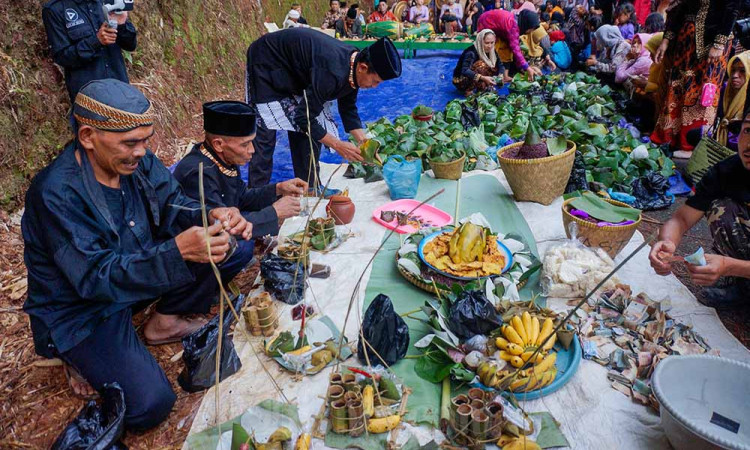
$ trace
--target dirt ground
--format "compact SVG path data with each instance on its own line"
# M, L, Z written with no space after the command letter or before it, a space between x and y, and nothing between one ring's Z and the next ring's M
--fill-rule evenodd
M0 210L0 399L0 449L48 448L66 424L76 416L84 402L72 395L60 365L52 365L35 355L28 317L22 310L26 290L23 260L23 244L20 234L20 217L17 213L10 216ZM183 366L178 356L182 345L175 344L149 348L159 363L164 369L178 397L175 407L167 421L155 429L143 434L128 433L123 442L132 449L165 449L180 448L187 435L203 394L187 394L177 384L176 379ZM750 310L719 313L724 325L746 346L750 346ZM689 254L700 246L710 250L712 242L704 221L687 235L677 252L683 255ZM646 213L650 222L644 222L639 230L646 236L658 230L659 222L664 222L677 207L685 202L681 197L676 204L666 210ZM696 296L700 295L700 288L693 285L685 272L678 271L676 275ZM240 275L239 284L246 285L254 279L258 271L257 266ZM135 319L138 326L145 320L142 312Z

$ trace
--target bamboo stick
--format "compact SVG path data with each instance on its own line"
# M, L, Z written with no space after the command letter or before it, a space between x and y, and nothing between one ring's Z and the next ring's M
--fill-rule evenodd
M458 227L459 223L460 211L460 199L461 185L461 181L460 177L457 181L456 196L455 204L455 208L454 227Z

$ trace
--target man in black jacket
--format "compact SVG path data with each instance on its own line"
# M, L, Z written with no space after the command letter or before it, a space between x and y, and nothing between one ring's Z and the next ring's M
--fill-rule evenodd
M288 130L295 176L306 181L315 189L321 188L317 176L321 144L333 149L346 160L362 161L358 146L338 138L337 126L333 123L331 108L333 100L337 101L339 111L345 130L361 143L366 139L356 104L359 88L375 88L383 81L398 77L401 73L401 62L397 51L390 40L383 38L361 51L315 30L296 28L265 35L250 45L247 54L247 99L256 109L260 119L254 144L256 152L249 166L249 185L257 187L267 184L271 177L277 130Z
M245 103L233 101L218 101L203 104L205 138L203 142L194 146L185 158L178 163L174 175L187 195L192 198L199 199L199 164L203 163L204 192L206 203L212 207L237 207L245 219L253 225L253 237L278 234L279 221L300 214L300 197L307 191L307 183L299 179L289 180L256 188L249 188L240 177L239 166L247 164L254 155L253 141L256 131L256 117L251 107ZM239 245L252 246L252 241L243 241ZM252 255L252 247L247 251Z
M117 28L111 28L107 22L109 18L104 15L101 0L52 0L43 6L42 16L54 62L64 68L66 85L72 104L80 88L90 81L101 79L115 79L128 83L129 81L122 50L133 52L137 45L136 29L128 19L128 13L111 14L111 18L117 21Z

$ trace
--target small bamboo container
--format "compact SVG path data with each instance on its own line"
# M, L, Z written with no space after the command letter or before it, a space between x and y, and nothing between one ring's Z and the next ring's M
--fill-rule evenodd
M471 431L471 435L475 441L482 441L486 440L487 434L487 430L489 423L489 417L485 412L480 410L472 411L471 418L471 425L470 427Z
M361 436L364 432L365 428L363 404L357 400L348 403L349 431L350 436L355 437Z
M327 395L328 399L327 398L329 406L335 402L343 400L344 392L344 388L339 385L331 385L328 389Z
M337 401L332 403L330 409L330 414L331 428L334 433L341 434L345 434L349 431L348 422L348 411L346 402L342 400Z

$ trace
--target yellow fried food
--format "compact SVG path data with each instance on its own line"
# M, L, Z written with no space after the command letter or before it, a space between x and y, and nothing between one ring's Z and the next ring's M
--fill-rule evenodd
M434 267L439 270L456 276L467 277L483 277L502 274L502 270L505 265L505 256L500 251L497 244L496 236L490 234L486 238L486 243L482 260L464 263L456 263L450 258L449 251L450 241L456 231L440 234L425 245L423 250L425 261Z

